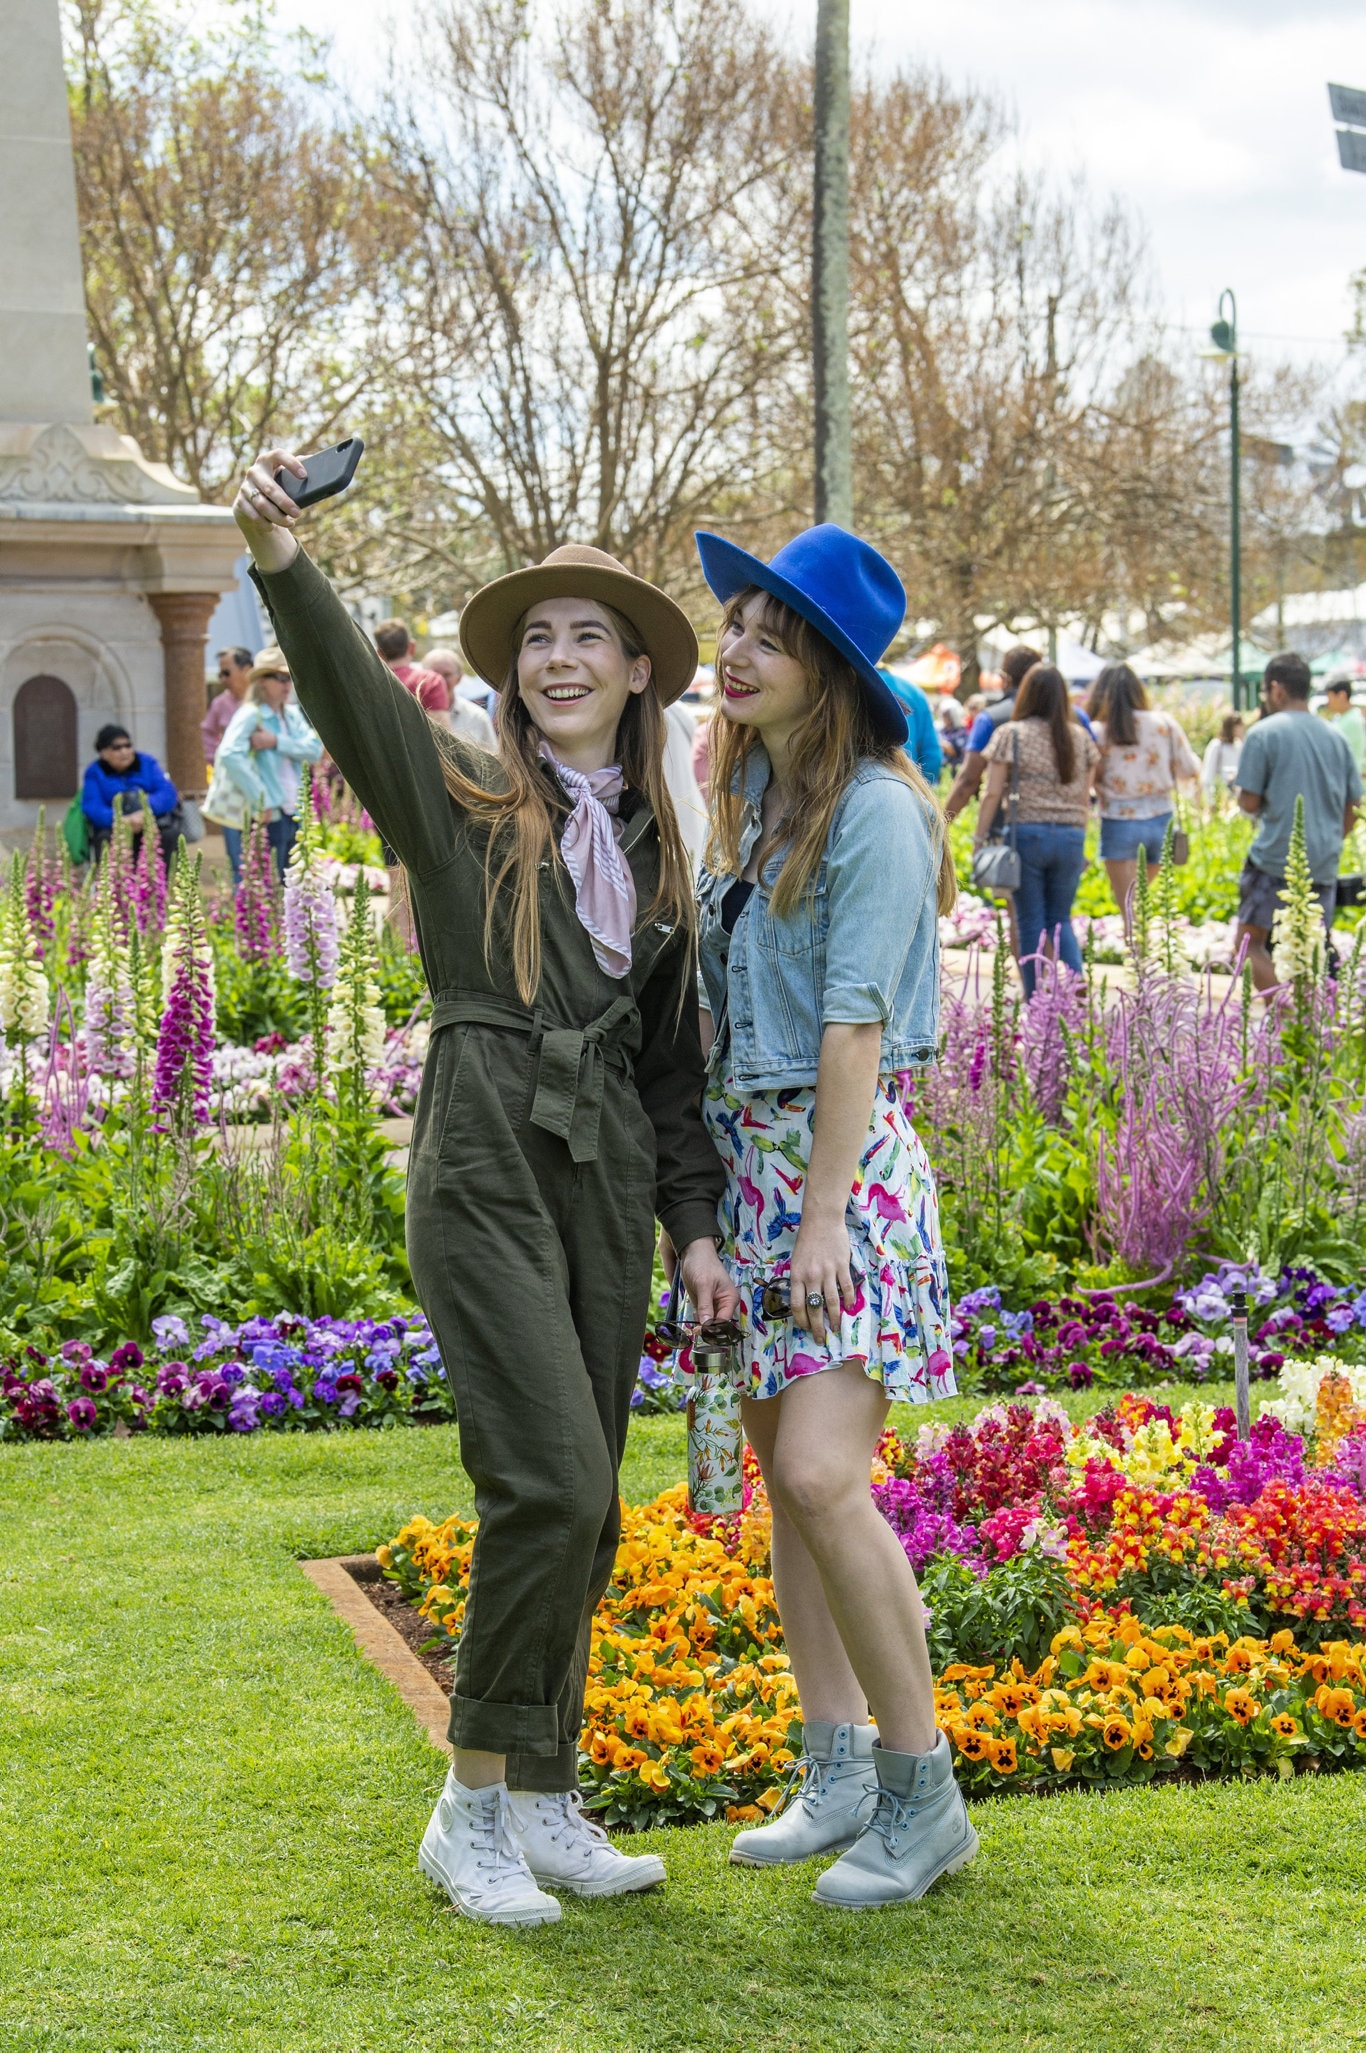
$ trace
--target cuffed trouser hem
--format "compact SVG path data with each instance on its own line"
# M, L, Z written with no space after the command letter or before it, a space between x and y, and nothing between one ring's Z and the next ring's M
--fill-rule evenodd
M505 1779L508 1789L547 1793L560 1793L578 1788L578 1745L561 1745L554 1757L523 1754L508 1754L506 1764Z
M531 1705L506 1704L457 1696L451 1698L448 1738L453 1747L517 1756L558 1757L562 1745L556 1706L547 1704Z

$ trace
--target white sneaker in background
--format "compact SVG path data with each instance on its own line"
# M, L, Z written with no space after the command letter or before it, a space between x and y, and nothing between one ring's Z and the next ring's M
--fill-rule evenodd
M508 1793L512 1830L534 1881L545 1887L566 1889L580 1897L605 1897L652 1888L667 1879L664 1864L656 1855L624 1855L613 1846L603 1828L584 1815L579 1791L553 1793L514 1791Z
M455 1909L473 1920L497 1925L532 1926L557 1922L562 1914L558 1901L538 1888L513 1835L511 1807L506 1786L501 1783L474 1790L463 1787L451 1770L423 1837L418 1854L419 1869L446 1892Z

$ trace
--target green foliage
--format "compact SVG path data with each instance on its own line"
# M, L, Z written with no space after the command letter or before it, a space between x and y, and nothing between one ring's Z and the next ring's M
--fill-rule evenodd
M96 1143L78 1133L71 1156L33 1147L18 1130L0 1137L0 1328L40 1344L78 1336L98 1346L148 1338L153 1318L171 1312L193 1320L206 1311L235 1322L252 1314L296 1309L311 1316L380 1316L412 1300L403 1229L403 1179L387 1160L387 1145L365 1108L349 1119L325 1098L271 1129L263 1145L203 1132L179 1137L157 1133L131 1108L109 1112Z
M997 1565L984 1580L956 1555L937 1555L919 1577L922 1598L931 1614L928 1635L931 1665L937 1675L953 1661L1006 1663L1017 1657L1032 1674L1048 1654L1053 1637L1075 1617L1067 1564L1030 1548Z
M1159 1586L1155 1572L1144 1578L1125 1579L1116 1595L1130 1597L1135 1613L1146 1627L1179 1626L1196 1635L1226 1634L1231 1642L1261 1629L1247 1605L1204 1577L1185 1573L1165 1586ZM1146 1587L1136 1587L1142 1579Z
M242 956L231 938L218 931L214 938L217 1031L223 1040L248 1046L271 1034L279 1034L289 1041L297 1041L308 1028L308 1007L301 985L292 977L281 954L262 959Z
M4 1831L10 1887L0 1971L0 2039L8 2053L331 2053L474 2053L743 2053L766 2018L774 2047L841 2053L891 2045L953 2053L1014 2045L1048 2053L1090 2042L1123 2053L1213 2053L1280 2042L1313 2053L1360 2037L1361 1903L1366 1881L1366 1776L1322 1776L988 1801L971 1807L983 1850L972 1866L905 1911L816 1922L810 1865L761 1873L727 1865L733 1826L662 1832L640 1843L668 1863L666 1890L597 1904L565 1896L563 1923L543 1934L500 1933L453 1916L415 1868L414 1850L445 1773L424 1732L300 1572L298 1559L362 1552L387 1539L413 1510L472 1512L454 1426L431 1430L0 1448L0 1576L6 1591ZM621 1488L640 1503L680 1474L680 1422L632 1423ZM198 1744L210 1705L215 1743Z
M382 929L376 974L386 1021L390 1027L404 1024L420 1009L426 1009L428 992L420 954L396 938L387 925Z
M321 845L323 853L341 863L360 863L377 868L383 867L383 850L379 835L373 829L361 827L359 819L337 816L330 818L321 828Z

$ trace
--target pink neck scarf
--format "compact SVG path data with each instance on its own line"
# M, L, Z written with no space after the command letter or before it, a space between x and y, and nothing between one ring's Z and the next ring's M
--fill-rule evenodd
M574 803L562 834L561 853L574 885L577 917L589 936L598 966L611 977L622 978L630 971L637 900L634 878L618 844L623 825L616 816L625 781L619 765L584 774L568 767L556 757L548 741L542 737L539 752L555 772Z

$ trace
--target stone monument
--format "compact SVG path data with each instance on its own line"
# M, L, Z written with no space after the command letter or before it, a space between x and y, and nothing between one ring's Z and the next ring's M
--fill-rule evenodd
M52 812L75 793L98 726L111 718L126 723L137 744L161 758L182 793L202 793L206 779L198 726L205 709L205 633L220 593L232 586L241 537L227 509L204 504L164 466L145 459L134 440L94 420L71 142L60 40L59 0L0 0L0 429L0 838L12 842L32 829L41 802Z

